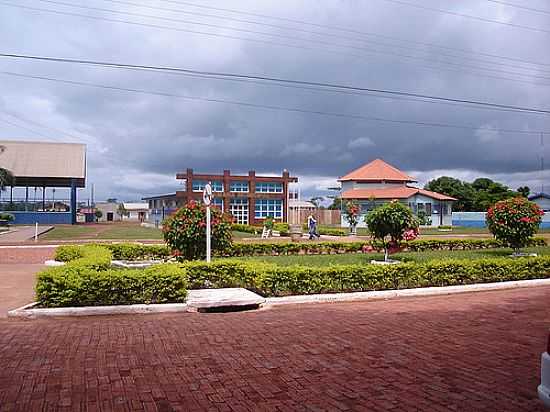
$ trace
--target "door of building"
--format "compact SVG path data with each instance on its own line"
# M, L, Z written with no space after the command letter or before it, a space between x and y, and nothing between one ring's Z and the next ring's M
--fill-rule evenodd
M107 221L112 222L114 220L114 216L113 212L107 212Z
M230 206L230 212L234 219L234 222L240 224L245 224L245 225L249 223L249 216L248 199L240 199L231 199Z

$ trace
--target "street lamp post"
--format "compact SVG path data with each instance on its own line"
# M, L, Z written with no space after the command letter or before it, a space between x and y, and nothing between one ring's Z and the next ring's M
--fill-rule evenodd
M210 207L212 200L212 189L211 182L208 182L205 186L203 190L203 201L206 206L206 261L211 263L211 212Z

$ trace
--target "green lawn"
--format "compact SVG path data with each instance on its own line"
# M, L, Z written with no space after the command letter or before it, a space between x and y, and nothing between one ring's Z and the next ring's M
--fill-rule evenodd
M41 236L40 239L48 241L57 240L88 240L92 239L105 240L159 240L163 239L162 231L155 228L148 228L135 224L114 223L116 224L97 224L75 225L60 225L56 226L50 231ZM248 233L233 231L233 238L238 239L256 237L261 236Z
M262 236L259 234L248 233L248 232L233 231L232 233L233 239L253 238L258 238Z
M145 240L158 240L162 239L162 232L158 229L142 227L138 225L116 224L92 224L88 225L63 225L57 226L53 229L40 237L41 240L71 240L107 239L134 240L138 239Z
M148 228L139 226L133 227L122 227L113 226L111 229L101 234L101 239L134 239L155 240L159 240L163 239L163 235L161 229L152 228Z
M41 240L61 240L82 239L87 237L91 237L96 231L93 227L73 225L75 226L57 226L53 229L42 235L40 237Z
M490 235L490 234L487 228L462 227L458 226L454 226L451 231L441 231L436 228L420 228L420 235L450 235L455 234L459 235L472 234L483 234ZM366 228L357 228L357 234L361 236L369 236L370 234ZM335 229L335 228L339 229L348 230L347 228L342 228L339 226L320 226L320 228ZM544 228L546 229L540 229L538 233L550 233L550 229Z
M307 266L326 266L330 265L367 264L372 260L383 260L383 254L375 253L369 254L353 254L331 255L305 255L283 256L270 256L244 257L239 259L262 261L276 264L282 266L298 265ZM425 262L431 260L438 260L447 258L466 259L478 259L492 257L499 257L508 256L512 253L512 249L492 249L465 251L440 251L410 252L398 253L390 256L391 258L403 261L418 262ZM540 255L550 255L550 246L523 249L525 252L536 253Z

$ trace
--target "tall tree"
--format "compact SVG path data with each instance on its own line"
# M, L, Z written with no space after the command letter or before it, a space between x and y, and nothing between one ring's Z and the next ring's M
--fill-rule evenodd
M320 196L315 196L317 197L311 197L309 201L313 204L314 204L316 208L319 208L322 201L324 201L324 197Z
M522 186L517 189L517 192L526 198L529 196L530 192L530 188L527 186Z
M471 211L473 207L475 192L471 185L467 182L463 182L455 178L446 176L442 176L429 182L425 185L425 189L447 195L456 198L457 201L452 208L457 211Z
M517 196L518 194L502 184L494 181L488 178L479 178L470 183L461 181L455 178L443 176L429 182L425 185L425 189L437 192L451 196L457 199L453 207L454 211L486 211L490 206L498 201Z
M342 206L342 201L341 197L337 196L328 196L328 198L332 199L332 204L328 206L328 209L333 210L341 210Z

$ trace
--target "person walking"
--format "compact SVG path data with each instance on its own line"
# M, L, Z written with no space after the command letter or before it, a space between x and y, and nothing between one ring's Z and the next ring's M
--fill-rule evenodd
M309 240L313 240L315 238L320 238L320 236L317 232L317 221L314 216L310 214L307 219L309 236Z

